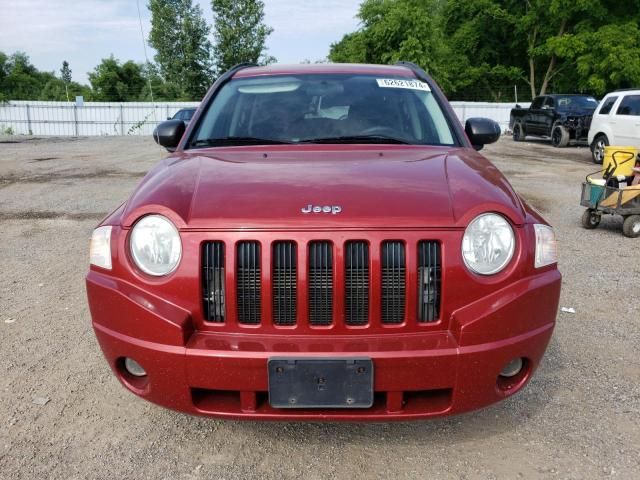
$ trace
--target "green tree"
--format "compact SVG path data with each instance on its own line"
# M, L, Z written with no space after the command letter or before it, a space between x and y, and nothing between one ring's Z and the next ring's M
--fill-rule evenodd
M41 88L44 84L44 80L43 76L31 63L28 56L22 52L16 52L6 59L6 76L4 80L3 90L6 92L5 94L9 100L33 100L38 99Z
M416 63L431 73L445 90L451 91L454 87L452 82L455 65L448 44L442 34L440 26L443 7L442 0L365 0L361 5L358 15L362 25L361 29L353 33L345 35L341 41L332 45L329 55L330 60L336 62L359 62L389 64L402 60Z
M214 50L214 57L216 73L220 75L236 64L247 62L262 64L268 64L277 61L274 57L269 56L265 45L267 37L274 31L264 23L264 2L260 0L212 0L211 3L215 21L214 28L215 45Z
M155 100L156 101L189 101L193 98L185 93L181 86L164 80L159 71L159 67L152 63L148 63L142 66L142 72L143 76L146 80L142 90L140 100L147 101ZM153 95L150 94L152 90Z
M112 55L109 58L103 59L99 65L95 67L94 71L88 74L89 80L91 84L93 92L93 99L97 101L117 102L134 101L141 99L145 85L145 80L142 74L142 66L132 61L128 61L123 64Z
M553 90L569 92L580 91L598 94L625 86L637 86L640 67L638 24L640 17L640 0L621 2L617 0L364 0L359 11L361 27L332 45L329 57L333 61L391 63L400 59L412 61L424 67L435 77L451 98L502 101L512 98L514 85L520 87L521 96L536 96Z
M525 83L532 97L544 94L551 90L575 91L576 87L595 93L620 86L615 76L604 82L601 74L589 82L585 80L585 75L593 75L593 70L586 64L595 59L588 54L595 52L605 56L601 42L612 47L610 34L619 28L606 26L619 25L621 29L619 33L620 39L624 39L627 48L633 48L634 36L632 29L621 31L630 19L637 25L640 8L639 0L621 2L611 0L448 0L444 18L445 32L450 41L453 50L462 55L472 75L472 85L502 82ZM640 63L640 57L636 56L631 65ZM630 65L625 68L627 78ZM620 66L610 66L620 71Z
M69 66L69 64L65 59L62 64L61 73L61 78L64 83L66 96L69 102L69 85L72 80L72 72Z
M619 88L632 88L640 85L640 31L637 21L617 24L603 25L595 31L585 31L563 38L561 43L552 43L551 46L564 61L571 66L575 65L575 82L580 89L589 91L597 95L603 95L612 90Z
M150 0L148 7L151 12L151 28L149 36L149 43L156 51L155 59L159 67L159 71L166 81L174 85L180 85L186 97L192 100L201 99L206 92L212 80L211 42L209 40L210 28L204 19L199 5L194 6L192 0Z
M8 57L4 52L0 51L0 103L5 102L9 99L7 95L7 89L6 91L5 81L8 74Z

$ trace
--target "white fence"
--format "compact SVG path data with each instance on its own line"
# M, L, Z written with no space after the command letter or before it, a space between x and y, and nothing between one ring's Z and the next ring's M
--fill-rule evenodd
M80 106L67 102L46 102L12 101L0 105L0 134L51 136L91 136L114 135L150 135L157 124L172 116L181 108L198 106L197 102L171 103L157 103L131 102L123 103L87 102ZM453 109L462 122L471 117L486 117L497 121L504 131L508 129L510 111L516 104L510 103L452 102Z
M6 104L0 104L0 133L10 133L20 135L59 136L93 136L116 135L150 135L157 124L172 116L181 108L198 106L198 102L162 103L129 102L125 103L86 102L81 106L77 106L72 102L46 102L12 101Z
M463 124L468 119L474 117L480 117L489 118L497 122L501 127L503 132L507 131L509 127L510 114L511 110L515 107L516 103L500 103L478 102L465 102L453 101L451 104L456 114ZM530 104L529 102L518 103L522 108L528 108Z

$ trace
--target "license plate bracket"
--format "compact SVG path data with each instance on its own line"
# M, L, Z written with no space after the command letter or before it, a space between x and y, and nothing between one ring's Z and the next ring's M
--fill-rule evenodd
M269 402L273 408L370 408L373 404L373 363L370 358L315 358L311 359L289 358L272 358L268 360Z

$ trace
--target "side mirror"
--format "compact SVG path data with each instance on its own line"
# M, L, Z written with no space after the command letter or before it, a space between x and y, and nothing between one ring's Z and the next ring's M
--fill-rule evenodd
M515 105L515 109L520 109L522 108L521 105L517 104Z
M167 120L167 121L160 123L155 129L153 133L154 140L160 145L164 147L171 152L175 151L185 131L185 123L181 120Z
M499 140L502 132L499 124L491 119L483 118L471 118L466 121L465 127L465 131L475 150L480 150L485 146L483 145L494 143Z
M172 117L167 117L167 120L172 120Z

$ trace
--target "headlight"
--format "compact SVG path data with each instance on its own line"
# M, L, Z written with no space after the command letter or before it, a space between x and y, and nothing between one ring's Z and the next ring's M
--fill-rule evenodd
M474 272L483 275L490 275L498 273L505 268L513 256L515 248L515 238L513 230L507 220L499 214L487 213L475 218L468 226L463 237L462 248L462 256L467 267Z
M92 235L90 245L90 264L106 269L111 270L112 266L111 250L110 243L112 227L110 226L103 226L95 229Z
M554 231L550 226L539 224L535 224L534 227L536 240L535 261L535 267L539 268L557 263L558 259L558 253L556 240Z
M182 250L179 232L170 220L160 215L149 215L139 219L134 226L130 236L130 249L135 264L144 272L153 276L163 276L172 272L179 264Z

